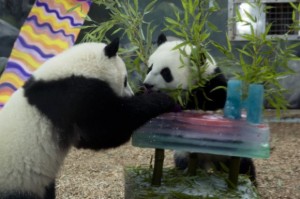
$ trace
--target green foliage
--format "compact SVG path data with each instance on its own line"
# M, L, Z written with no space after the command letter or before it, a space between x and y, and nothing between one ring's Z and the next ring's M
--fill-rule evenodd
M211 33L208 30L208 26L211 31L217 31L217 27L208 21L208 17L214 12L218 11L218 5L215 3L214 5L208 6L209 1L205 0L181 0L183 10L182 11L175 7L173 7L173 11L175 15L175 19L167 17L165 18L166 26L164 30L168 30L174 33L178 37L183 40L182 43L175 47L175 49L179 49L181 53L181 56L190 58L190 65L191 75L189 78L189 83L188 90L184 92L184 95L180 94L184 91L180 87L175 91L172 92L172 96L183 106L185 106L189 95L193 95L192 91L199 88L203 87L206 81L213 77L204 75L207 65L207 61L212 61L211 57L207 50L207 46L210 42L209 38ZM185 52L183 46L189 46L192 50L190 55ZM196 98L194 102L197 102Z
M289 44L286 37L270 37L268 34L272 24L268 25L263 33L257 35L253 24L258 21L256 17L245 11L246 19L236 9L236 19L230 19L236 22L241 22L250 27L251 32L241 36L247 41L243 47L237 49L233 49L230 39L226 36L227 45L223 46L210 40L210 33L213 31L219 31L215 25L209 22L208 17L219 9L218 5L214 1L202 0L181 0L182 9L172 5L173 17L164 17L165 27L164 31L172 31L178 38L182 39L182 43L176 47L181 53L182 57L190 56L191 74L189 88L184 91L180 85L177 89L170 91L171 95L183 106L186 104L188 96L192 94L192 90L203 86L210 77L204 75L207 64L206 59L211 60L207 49L208 45L212 44L220 50L227 58L222 60L228 64L240 66L240 70L234 72L234 76L238 79L244 81L244 92L243 96L246 97L247 90L247 86L252 83L259 83L264 85L265 91L265 98L269 104L278 110L286 109L287 103L284 97L287 91L280 85L280 79L288 75L293 74L293 72L288 66L288 60L299 60L293 53L300 44ZM122 39L128 39L130 44L130 48L122 49L121 54L125 61L129 71L135 71L144 79L146 72L147 61L153 50L153 40L152 36L156 28L151 22L145 21L145 16L151 12L156 4L157 0L148 1L148 3L143 10L140 8L138 0L94 0L94 3L106 7L110 12L110 19L99 24L88 17L85 19L93 23L82 28L91 29L84 37L84 41L100 41L109 40L104 36L110 32L111 34L122 33ZM293 14L294 24L290 27L291 31L296 31L300 30L299 21L296 17L300 10L299 4L290 3L295 11ZM260 0L254 0L250 5L264 9L269 9L269 7L262 8L263 5ZM183 47L187 45L192 48L191 56L187 55ZM135 85L132 84L134 91L138 91Z
M138 0L113 1L107 0L94 0L93 2L101 6L105 6L110 12L110 18L109 20L99 24L88 17L85 19L93 23L82 28L92 30L84 36L84 41L98 41L109 40L104 36L109 32L116 33L123 32L123 38L127 38L130 43L130 48L121 50L122 58L124 58L129 71L135 71L144 79L146 73L146 69L140 66L147 66L147 61L150 55L153 51L152 36L156 28L152 23L144 20L146 15L152 11L157 0L151 0L141 12ZM206 66L205 58L210 59L205 45L209 43L208 39L210 34L205 27L207 26L214 30L218 29L214 25L208 22L207 17L218 8L216 4L208 9L208 0L203 1L197 0L181 0L183 10L181 10L175 6L172 7L175 18L165 17L166 28L163 30L169 30L184 41L177 47L181 52L182 56L189 56L191 59L191 76L188 91L183 91L180 85L177 89L169 92L183 107L186 103L189 95L193 89L203 86L207 80L212 77L207 76L203 76ZM192 47L192 51L191 56L186 54L181 47L186 45ZM135 85L131 85L134 91L138 90Z
M248 177L244 175L239 175L238 185L237 189L229 189L227 185L228 174L221 172L208 173L204 170L198 169L195 176L186 175L185 171L178 170L174 168L164 168L163 172L162 183L161 187L151 186L151 177L153 173L153 169L142 167L127 167L125 170L125 179L127 186L127 197L133 198L156 199L212 199L235 198L259 198L256 188L251 183Z
M288 75L293 74L293 72L288 66L288 60L300 60L294 54L295 47L299 47L300 43L294 44L288 44L287 39L287 35L282 37L270 37L268 34L272 25L273 24L268 25L263 33L259 34L256 34L253 24L257 21L256 17L251 16L251 14L244 11L248 19L242 17L238 9L237 8L235 22L243 22L245 26L249 26L251 31L250 34L240 35L247 41L242 48L237 48L238 54L237 56L234 55L230 40L227 35L227 47L219 45L215 43L214 44L233 64L233 65L237 63L241 67L241 71L234 74L237 79L242 80L244 84L243 97L247 98L247 89L249 84L254 83L263 84L265 89L265 98L270 105L275 108L279 114L281 109L285 110L287 106L287 102L284 97L284 94L288 91L280 85L280 79ZM252 3L248 3L252 6L260 9L261 11L263 4L258 0ZM267 6L265 9L269 9Z
M290 3L290 4L293 8L292 18L293 22L292 26L290 28L291 30L298 31L300 30L300 21L298 17L298 16L300 12L300 3L296 3L298 4L291 2Z
M144 70L140 67L147 65L148 58L152 51L153 46L152 43L152 36L154 31L156 27L151 24L151 22L147 22L144 20L145 16L151 12L157 0L152 0L145 6L144 10L141 11L139 7L139 0L94 0L93 2L99 5L105 6L110 12L110 19L106 21L99 24L88 17L87 20L94 22L90 25L82 27L85 29L91 29L91 31L86 34L83 40L86 41L101 41L108 40L105 35L109 32L113 31L112 34L115 34L120 32L124 34L122 34L122 38L130 40L130 47L125 49L125 48L121 50L122 57L125 61L128 68L129 72L134 71L138 73L144 78L146 72L145 68ZM135 85L131 85L134 91L138 90Z
M5 68L5 66L0 65L0 78Z

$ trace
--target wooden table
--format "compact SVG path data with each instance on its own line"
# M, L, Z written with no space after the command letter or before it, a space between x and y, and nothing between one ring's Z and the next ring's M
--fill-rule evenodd
M269 127L267 123L259 124L251 124L247 122L245 118L237 120L233 120L225 118L221 114L211 113L206 113L199 111L185 111L185 112L165 114L153 119L134 133L132 139L133 146L147 148L155 148L155 156L153 176L152 181L152 185L159 186L161 182L164 154L164 149L171 149L191 152L192 162L189 163L189 173L196 173L195 169L198 161L193 157L193 153L201 153L231 156L231 161L229 171L229 181L233 186L237 185L239 170L239 165L240 157L257 158L269 158L270 154L269 139Z

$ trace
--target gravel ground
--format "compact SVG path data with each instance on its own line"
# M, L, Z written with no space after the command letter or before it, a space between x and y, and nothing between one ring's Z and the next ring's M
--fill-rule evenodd
M124 174L123 169L127 166L138 166L142 165L149 166L151 158L153 154L153 149L144 149L133 147L128 143L118 148L106 151L96 152L85 150L80 150L72 149L65 162L57 181L57 198L62 199L124 199ZM258 159L254 161L257 169L258 189L259 193L263 199L276 199L285 198L296 199L300 198L300 124L292 123L271 123L271 155L270 159ZM166 155L165 166L172 166L172 151L166 151Z

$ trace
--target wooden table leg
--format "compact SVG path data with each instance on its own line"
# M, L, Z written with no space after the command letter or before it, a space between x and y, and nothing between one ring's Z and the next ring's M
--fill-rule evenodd
M155 186L160 186L161 184L162 173L163 169L164 155L164 149L155 149L154 166L153 174L152 179L152 185Z
M198 157L196 153L190 153L189 156L188 167L188 171L187 171L190 176L195 176L197 171L198 163Z
M229 170L229 180L228 184L230 188L236 188L238 183L238 178L240 167L240 159L242 158L238 157L231 157L230 161Z

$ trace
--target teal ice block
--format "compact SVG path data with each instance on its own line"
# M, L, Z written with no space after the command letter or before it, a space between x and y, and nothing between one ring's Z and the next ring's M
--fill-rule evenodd
M240 80L230 80L228 81L227 92L227 97L224 109L224 114L226 118L235 119L240 119L241 117L242 102L241 98L242 88L242 84Z
M270 155L269 140L269 128L268 124L256 124L248 123L245 118L238 120L234 120L223 117L221 114L210 113L206 113L199 111L185 111L183 112L165 114L151 120L145 125L134 132L132 139L132 144L138 147L153 148L172 149L193 152L206 153L233 156L255 158L268 158Z
M250 84L249 86L247 102L247 121L253 123L258 124L262 122L263 105L264 91L263 85L259 84Z

